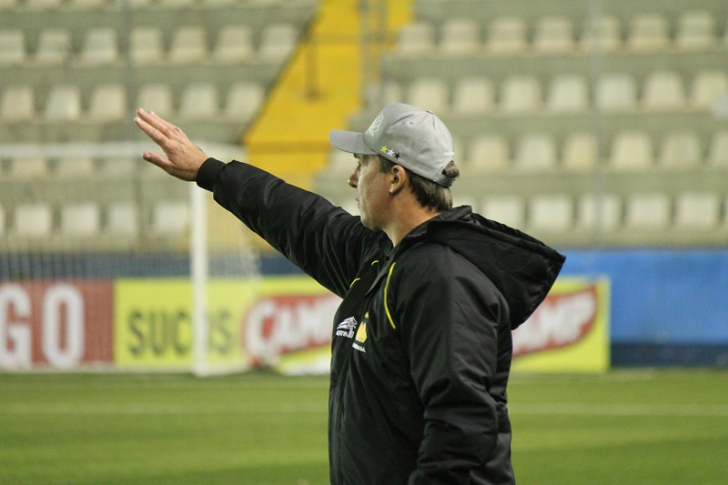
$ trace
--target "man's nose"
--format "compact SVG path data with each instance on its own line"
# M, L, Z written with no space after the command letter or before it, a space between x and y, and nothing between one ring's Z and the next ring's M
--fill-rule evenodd
M358 184L358 178L356 172L355 172L349 177L347 182L349 186L353 188L357 188Z

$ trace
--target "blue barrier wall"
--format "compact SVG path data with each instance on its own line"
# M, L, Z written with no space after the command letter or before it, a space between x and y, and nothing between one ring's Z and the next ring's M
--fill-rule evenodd
M612 361L614 365L688 365L728 367L728 250L655 250L635 249L631 250L578 250L564 251L568 258L561 275L585 276L606 276L611 282L611 325Z

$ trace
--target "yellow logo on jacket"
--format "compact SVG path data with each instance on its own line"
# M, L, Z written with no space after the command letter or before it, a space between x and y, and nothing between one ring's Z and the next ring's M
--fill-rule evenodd
M367 340L366 322L362 322L359 326L356 332L355 339L357 341L361 343L363 343Z
M367 321L366 321L369 317L369 313L367 312L364 317L364 321L360 323L356 331L354 339L355 340L352 344L353 348L362 352L367 352L363 344L366 342L367 336L367 332L366 327Z

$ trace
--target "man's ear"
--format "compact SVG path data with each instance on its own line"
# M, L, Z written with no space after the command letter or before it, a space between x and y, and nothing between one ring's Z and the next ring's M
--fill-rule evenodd
M391 172L390 181L390 187L389 191L391 194L395 194L401 191L406 185L408 179L408 175L406 171L402 166L398 165L394 165Z

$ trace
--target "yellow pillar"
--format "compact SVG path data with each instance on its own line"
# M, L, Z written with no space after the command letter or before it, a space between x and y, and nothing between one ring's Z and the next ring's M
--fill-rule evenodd
M272 89L261 115L242 140L247 149L249 162L275 174L298 186L310 188L312 175L326 166L330 148L327 135L332 128L344 129L349 116L361 109L362 58L361 47L361 23L360 0L321 0L307 41L301 44L276 86ZM370 0L376 9L376 1L386 2L387 32L395 32L403 24L411 19L412 0Z

